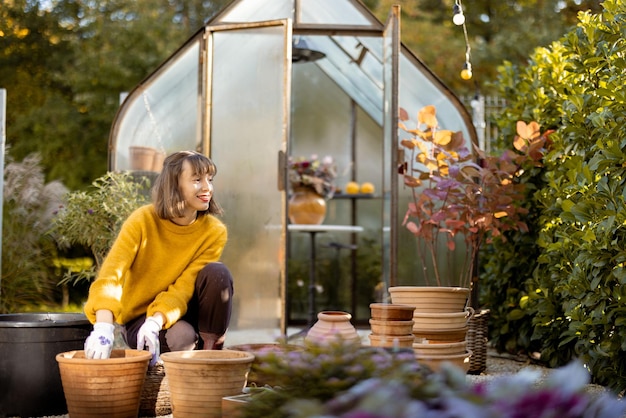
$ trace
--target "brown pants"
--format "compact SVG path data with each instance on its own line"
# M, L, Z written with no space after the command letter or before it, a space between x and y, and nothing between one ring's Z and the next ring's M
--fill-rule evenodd
M229 325L232 310L233 286L233 281L230 271L223 263L208 263L199 273L196 280L194 294L188 304L188 309L185 315L168 329L160 331L160 338L161 352L175 351L186 349L203 349L203 339L198 337L198 334L211 335L215 336L216 342L213 347L206 347L206 349L221 349L226 331ZM136 349L138 332L145 320L145 314L128 322L122 329L122 334L129 347Z

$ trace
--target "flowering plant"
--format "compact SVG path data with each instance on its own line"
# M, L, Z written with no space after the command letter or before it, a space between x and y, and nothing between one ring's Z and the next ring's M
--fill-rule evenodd
M309 158L299 157L294 159L290 158L289 163L289 172L288 177L292 190L301 187L306 187L314 189L316 193L325 198L329 199L333 196L335 188L334 181L337 175L334 160L331 156L326 156L321 159L316 155L313 155Z
M458 285L469 288L476 259L481 244L495 239L504 239L503 232L511 230L528 230L522 216L528 212L522 205L525 195L525 185L516 179L522 171L539 165L550 132L540 133L539 125L535 122L528 124L520 121L517 125L517 135L513 143L515 150L508 150L499 156L489 156L478 149L472 151L466 147L462 133L442 129L438 124L434 106L426 106L418 112L416 126L410 129L402 122L410 120L404 108L400 112L400 128L412 137L401 141L406 157L402 172L404 185L412 189L412 200L409 204L403 223L409 231L419 238L418 251L423 264L423 271L427 272L430 268L438 286L447 285ZM449 258L441 257L438 242L444 238L447 250L455 251L457 234L463 236L466 246L460 277L452 283L443 282L439 270L441 263L449 263ZM427 283L430 277L424 277Z
M622 417L626 411L626 403L607 390L593 395L584 391L591 378L581 362L576 361L543 377L540 369L526 368L516 374L496 376L493 380L474 383L468 380L465 372L449 363L444 363L438 373L420 365L411 350L405 351L375 347L365 347L355 350L352 345L337 342L322 346L309 345L302 350L279 356L272 354L260 355L257 359L265 373L272 374L277 383L274 387L247 388L251 398L242 407L240 417L295 418L323 417L328 418L410 418L414 417L447 418L457 417L472 418L528 418L547 417L574 418L597 418Z

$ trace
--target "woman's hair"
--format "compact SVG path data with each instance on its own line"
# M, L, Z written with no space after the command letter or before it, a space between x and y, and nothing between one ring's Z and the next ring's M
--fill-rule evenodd
M183 162L188 161L195 175L203 176L207 174L212 177L216 175L217 169L212 160L202 154L195 151L180 151L170 155L165 159L161 173L157 178L152 189L152 198L156 212L160 218L167 219L172 219L183 216L186 203L179 190L179 182L180 176L183 170ZM198 211L198 216L210 214L218 215L223 213L222 209L213 196L210 201L208 210L204 211Z

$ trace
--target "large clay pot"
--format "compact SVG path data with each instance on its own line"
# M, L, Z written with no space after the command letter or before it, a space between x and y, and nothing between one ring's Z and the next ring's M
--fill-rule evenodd
M361 339L355 328L351 323L351 314L340 311L323 311L318 313L318 320L309 330L304 341L321 344L339 339L343 339L345 342L357 345L361 345Z
M305 187L295 189L288 203L288 215L289 219L292 224L305 224L318 225L323 222L326 214L326 202L323 197L316 193L314 189Z
M96 417L109 418L134 418L138 416L141 393L151 356L149 351L125 349L114 349L109 359L87 359L83 350L60 353L56 357L59 367L69 414L73 418L92 418Z
M129 156L130 168L131 170L146 171L153 171L155 164L155 160L157 157L157 151L155 148L143 146L129 146Z
M164 353L161 356L169 383L173 418L188 417L222 418L222 398L241 394L247 382L248 374L255 357L251 352L227 350L210 350L180 351Z
M418 286L393 286L388 288L392 303L409 305L415 307L415 312L435 313L440 312L460 312L464 311L467 304L470 292L470 288L456 287L440 287Z
M36 417L66 414L67 410L59 369L55 356L61 352L83 348L84 342L93 327L83 314L73 313L17 313L0 315L0 417L11 416Z

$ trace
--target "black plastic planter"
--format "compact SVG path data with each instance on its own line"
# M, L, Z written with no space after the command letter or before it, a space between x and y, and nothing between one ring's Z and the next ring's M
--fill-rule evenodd
M0 315L0 417L36 417L67 414L67 409L58 366L55 358L58 353L83 349L84 342L93 327L83 314L65 313L19 313Z

